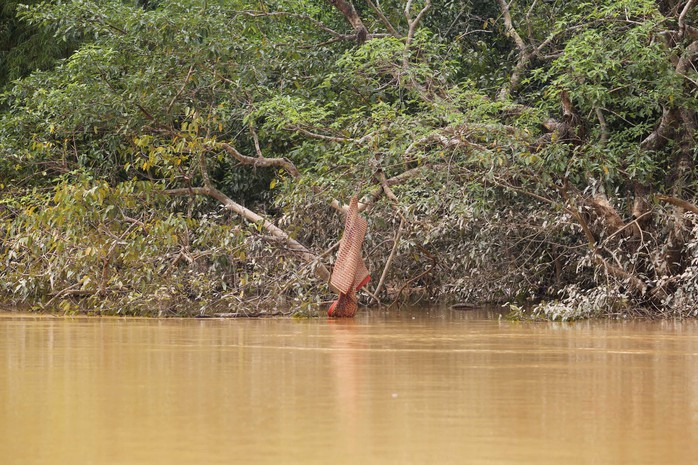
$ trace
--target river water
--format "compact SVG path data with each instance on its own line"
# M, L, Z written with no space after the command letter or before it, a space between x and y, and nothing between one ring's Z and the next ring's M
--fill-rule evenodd
M32 317L5 313L0 319L0 463L5 465L168 464L698 464L698 321L526 323L499 320L496 313L424 309L398 312L363 312L353 321L301 320L178 320Z

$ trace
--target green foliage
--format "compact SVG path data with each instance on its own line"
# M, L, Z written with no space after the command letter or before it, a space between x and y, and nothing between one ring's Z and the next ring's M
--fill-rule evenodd
M404 224L383 298L395 298L401 289L422 289L428 297L510 301L519 305L545 298L539 314L564 319L625 311L630 306L671 308L683 313L693 292L692 219L669 224L670 212L661 208L645 223L640 245L629 235L636 192L661 193L692 195L693 167L679 171L680 161L695 159L695 75L676 72L677 60L688 59L689 71L695 66L687 36L675 32L678 20L649 0L586 2L506 2L523 49L506 25L497 2L436 0L409 40L403 2L381 1L382 19L368 4L355 4L371 36L358 45L344 16L327 1L178 0L165 2L73 0L7 6L1 15L4 70L0 100L0 291L9 298L43 304L81 298L102 309L139 312L149 307L168 314L196 300L198 309L265 303L312 301L324 297L310 278L313 268L287 256L284 246L265 237L260 224L245 225L221 212L219 203L190 197L174 201L167 193L213 187L239 204L260 211L319 256L339 238L342 222L327 206L331 200L375 193L383 176L401 180L390 187L396 198L376 202L369 213L368 260L375 274L384 267L399 224ZM670 289L664 298L631 291L621 269L652 288ZM657 145L644 143L667 114L677 115ZM294 163L301 175L253 165L256 161ZM683 248L678 272L664 262L681 235ZM609 207L625 226L619 233L608 226ZM17 40L8 38L9 27L24 31ZM411 22L425 2L412 2ZM222 143L231 144L242 156L232 156ZM53 49L43 42L48 37L63 48ZM595 199L608 198L606 211ZM694 24L695 11L682 20ZM396 32L387 34L386 18Z
M57 61L68 56L78 44L81 38L77 37L72 40L57 40L50 31L35 27L22 21L17 13L26 5L34 5L40 2L36 0L27 0L21 3L13 0L6 0L0 8L0 92L11 82L25 76L36 70L44 70L52 68Z
M632 179L648 181L661 176L661 162L647 160L647 153L638 153L639 141L650 133L663 108L696 105L683 91L683 78L675 73L670 57L671 52L663 42L666 19L659 12L654 1L624 1L622 2L582 3L575 5L574 12L566 16L557 26L562 28L577 27L576 33L566 42L560 57L554 60L549 68L535 70L534 75L548 86L545 93L551 108L559 102L561 93L566 92L580 114L589 115L587 125L591 140L601 141L603 131L607 132L608 140L589 147L584 157L586 162L578 166L578 172L616 182L626 174ZM594 112L600 112L604 118L605 127L601 126Z

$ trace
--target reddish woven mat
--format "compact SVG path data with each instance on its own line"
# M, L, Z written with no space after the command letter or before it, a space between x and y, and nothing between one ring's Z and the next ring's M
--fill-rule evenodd
M346 219L344 233L341 239L337 258L331 278L331 283L340 293L340 298L330 308L328 315L333 316L354 316L357 308L355 293L370 280L370 274L361 256L361 250L367 227L367 221L358 214L358 201L357 197L352 197Z

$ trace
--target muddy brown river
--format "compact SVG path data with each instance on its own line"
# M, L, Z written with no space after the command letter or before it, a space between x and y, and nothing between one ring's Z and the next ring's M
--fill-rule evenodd
M497 312L423 309L398 312L362 311L354 321L302 320L199 320L36 317L7 314L0 315L0 463L6 465L321 464L698 464L698 321L591 321L568 323L522 323L497 319Z

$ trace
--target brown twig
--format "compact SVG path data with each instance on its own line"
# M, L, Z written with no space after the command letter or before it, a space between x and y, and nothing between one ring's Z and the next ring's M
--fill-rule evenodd
M401 220L393 242L393 246L390 254L387 260L380 278L375 290L376 296L379 296L383 286L386 278L391 266L397 251L403 230L405 219L401 217Z

